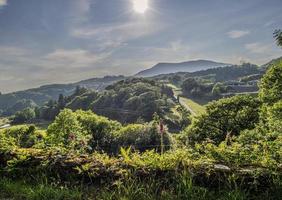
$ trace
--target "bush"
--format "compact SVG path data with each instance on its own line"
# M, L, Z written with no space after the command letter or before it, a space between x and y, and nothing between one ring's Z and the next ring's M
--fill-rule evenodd
M136 150L143 152L147 150L154 149L158 151L160 151L161 147L161 136L158 130L157 126L151 123L152 124L147 124L143 125L139 124L138 125L134 124L126 126L120 129L117 133L117 142L119 146L126 147L131 147ZM163 143L165 147L165 149L169 149L171 144L169 136L167 132L165 132L164 135L164 141Z
M27 108L22 111L20 111L16 112L15 116L13 120L14 125L15 124L18 124L32 121L36 117L35 112L33 108Z
M0 131L0 135L1 139L0 140L0 144L1 148L8 149L10 149L14 147L25 148L29 148L33 147L37 145L38 146L43 143L43 141L46 135L45 131L41 131L36 129L34 125L29 126L25 125L21 125L23 126L16 126L6 129Z
M47 130L48 136L48 144L52 146L60 146L69 149L83 150L87 147L88 143L91 138L91 135L87 133L87 131L83 129L82 124L78 121L78 117L75 113L68 109L65 109L57 116L54 122L50 125L49 126Z
M264 76L261 81L260 88L259 96L262 102L268 105L271 105L276 102L282 99L282 62L281 60L277 62L276 62L273 64L272 65Z
M248 95L244 96L237 96L229 98L223 99L210 103L206 107L206 113L203 114L197 117L193 120L192 125L187 128L184 132L188 137L189 142L195 143L198 142L202 142L207 140L211 140L217 144L218 144L226 139L227 135L232 136L239 135L242 130L249 129L253 129L259 120L259 112L260 104L259 100L251 96Z
M147 149L153 149L160 150L160 134L155 123L151 123L143 125L134 125L134 124L122 127L122 126L119 122L110 120L104 117L99 116L90 111L85 111L79 110L75 112L68 109L65 109L58 115L53 123L47 128L48 137L47 142L50 146L57 147L62 147L69 150L76 150L84 152L87 151L104 151L104 152L117 154L119 152L119 148L124 146L127 147L132 146L135 150L144 151ZM169 135L166 131L164 135L164 143L168 149L170 145Z

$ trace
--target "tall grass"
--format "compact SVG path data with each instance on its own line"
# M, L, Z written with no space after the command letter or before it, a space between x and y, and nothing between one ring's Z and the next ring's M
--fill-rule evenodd
M64 199L73 200L78 200L83 199L83 193L77 189L70 189L62 186L50 185L42 183L40 184L30 184L26 183L23 181L14 181L4 178L0 180L0 199L4 199L27 200L66 200Z
M270 190L264 190L258 193L251 194L249 191L246 191L239 187L223 186L220 188L211 188L201 187L195 184L190 174L186 173L166 183L148 177L146 180L142 180L135 178L130 178L123 180L119 180L110 185L83 185L74 187L67 186L63 186L60 184L50 184L46 183L34 184L27 183L23 181L14 181L4 178L0 180L0 199L29 200L89 200L135 200L213 200L246 200L250 199L267 200L278 200L282 199L281 192L281 180Z

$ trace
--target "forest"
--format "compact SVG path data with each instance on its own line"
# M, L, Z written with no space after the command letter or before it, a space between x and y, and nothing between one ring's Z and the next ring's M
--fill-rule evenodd
M42 106L29 107L17 112L11 117L12 127L0 129L0 165L1 169L0 198L31 199L221 199L281 199L282 191L282 59L270 63L263 71L254 66L247 64L240 67L237 78L246 82L259 79L257 94L235 94L230 97L219 96L229 87L217 81L217 75L208 78L204 76L211 72L200 72L197 77L185 74L162 77L154 80L150 78L131 78L119 81L106 87L102 92L92 91L83 87L76 87L74 93L69 96L60 95L58 100L51 100ZM194 115L181 104L179 98L198 96L199 92L210 93L213 100L206 105L203 113ZM277 31L275 35L278 45L281 45L281 32ZM182 93L176 95L175 90L178 86ZM48 122L47 126L39 125L42 120ZM244 68L253 70L240 70Z

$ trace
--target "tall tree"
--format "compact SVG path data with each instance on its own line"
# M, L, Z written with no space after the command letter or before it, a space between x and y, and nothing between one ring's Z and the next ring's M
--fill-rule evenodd
M58 100L58 105L59 109L63 109L65 106L65 98L62 93L61 95L60 93Z
M279 30L275 30L274 35L275 40L276 38L277 45L282 47L282 32L279 28Z
M259 96L262 102L268 104L268 105L272 105L282 99L282 61L277 61L279 62L274 63L266 73L262 79L260 85L260 89Z

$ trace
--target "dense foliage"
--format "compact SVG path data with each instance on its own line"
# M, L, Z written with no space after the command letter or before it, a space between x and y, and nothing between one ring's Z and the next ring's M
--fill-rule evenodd
M206 106L206 113L197 117L193 120L192 125L184 131L188 136L188 140L193 143L197 142L201 142L205 141L210 140L218 144L226 139L227 136L230 137L239 135L242 130L249 129L254 129L255 125L259 120L259 108L260 104L259 100L251 96L236 96L231 98L223 99L211 103Z
M123 127L119 122L115 121L109 120L107 118L96 115L90 111L85 111L79 110L73 113L70 109L65 109L58 115L53 123L47 128L47 142L48 146L59 146L66 149L72 150L76 150L80 152L84 152L103 151L109 153L118 153L121 146L124 147L131 147L135 150L144 151L150 149L160 150L160 146L161 144L158 129L157 121L147 124L142 125L140 124L131 124ZM169 136L164 132L164 144L169 146L170 142Z
M276 30L274 33L274 37L276 40L278 46L282 46L282 31L280 30Z
M233 96L239 93L254 93L258 91L258 87L257 84L261 78L265 70L263 69L251 64L246 63L239 66L233 66L211 69L205 71L201 71L192 73L186 73L175 75L171 78L168 78L170 82L181 86L182 92L186 97L200 99L210 101L219 99L226 96ZM173 77L177 77L177 81L174 80Z
M56 111L55 119L46 130L41 130L32 125L14 126L0 130L0 173L2 180L0 184L0 198L4 193L4 198L9 197L9 191L15 192L15 197L40 199L40 193L47 194L47 188L51 191L48 198L53 199L60 198L79 199L95 198L100 199L280 199L282 195L282 116L281 75L282 63L278 62L273 64L262 79L258 98L248 95L241 95L212 102L207 105L206 112L193 118L191 125L178 135L169 133L165 125L164 114L167 109L176 104L171 89L157 82L144 79L136 79L126 80L110 86L102 93L90 92L79 87L72 96L66 97L60 95L58 101L50 103L44 107L51 112ZM141 113L137 124L123 124L95 114L91 111L85 111L77 109L87 104L91 105L82 108L99 111L98 107L134 111ZM30 183L38 182L43 176L45 182L41 189L37 186L20 186L17 193L9 180L18 178ZM34 115L26 114L33 109L15 115L18 117L39 115L34 109ZM71 188L83 187L83 194L77 193ZM185 111L178 111L188 118ZM31 188L39 192L29 193ZM188 80L185 89L190 86ZM223 86L218 84L216 90ZM190 83L198 84L191 79ZM156 110L161 115L154 114ZM66 192L69 186L71 192ZM61 193L57 191L61 187Z
M100 115L102 115L118 121L122 123L147 122L151 121L154 113L158 113L162 117L171 113L171 108L175 106L175 101L173 92L171 88L157 82L145 79L128 79L106 87L104 92L97 93L86 89L77 87L75 92L71 96L65 97L60 94L58 101L49 101L45 106L41 108L41 118L47 120L52 120L64 108L69 108L75 111L79 109L86 110L91 110Z
M265 75L262 79L260 85L260 91L259 96L261 100L265 103L269 105L271 105L279 100L281 100L282 98L282 60L280 60L272 64L269 69Z
M164 85L162 85L154 81L143 79L128 79L107 87L105 92L99 95L98 99L91 104L91 108L97 113L108 117L114 119L124 122L131 123L137 121L137 119L141 119L147 122L151 120L154 113L158 113L159 115L164 116L174 106L172 89Z
M5 94L0 94L0 115L2 110L4 116L15 114L15 112L20 111L25 108L32 106L28 105L20 109L15 109L18 108L20 103L31 101L33 105L41 107L49 100L57 100L60 94L67 96L71 95L75 90L76 87L79 86L87 88L92 90L102 90L108 85L112 84L117 81L124 79L126 77L120 76L106 76L102 78L95 78L78 82L73 84L59 84L45 85L37 88Z

